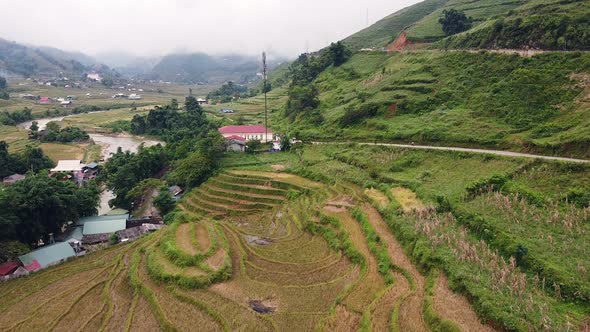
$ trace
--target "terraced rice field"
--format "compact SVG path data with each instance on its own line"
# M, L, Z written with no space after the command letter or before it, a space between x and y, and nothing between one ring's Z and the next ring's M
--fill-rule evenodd
M185 331L285 331L333 330L340 331L427 331L433 329L432 320L443 321L450 330L485 331L492 329L480 323L464 298L450 291L443 276L423 276L406 256L377 210L368 202L377 200L379 204L388 204L388 195L375 190L367 191L346 183L327 185L286 173L262 172L233 169L218 175L186 195L174 213L174 222L164 229L131 244L118 246L54 267L31 276L0 285L0 293L5 300L0 304L0 326L7 330L99 330L150 331L154 330Z

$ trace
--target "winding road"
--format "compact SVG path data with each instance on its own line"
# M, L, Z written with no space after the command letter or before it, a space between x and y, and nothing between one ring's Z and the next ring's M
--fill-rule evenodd
M488 154L504 156L536 159L540 159L558 161L578 163L590 163L590 160L562 157L531 154L507 151L469 148L455 147L438 146L420 145L385 143L355 142L346 143L342 142L311 142L314 144L353 144L364 145L387 146L413 149L434 150L451 151L455 151L471 153Z

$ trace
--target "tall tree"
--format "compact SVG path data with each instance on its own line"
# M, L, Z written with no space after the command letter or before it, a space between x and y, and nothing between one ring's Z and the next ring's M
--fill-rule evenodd
M336 42L338 43L332 43L329 48L329 52L332 62L335 67L337 67L345 63L351 57L352 53L341 41Z
M453 35L470 29L472 26L472 18L466 16L464 12L453 9L443 10L443 17L439 18L439 22L442 26L443 30L447 36Z

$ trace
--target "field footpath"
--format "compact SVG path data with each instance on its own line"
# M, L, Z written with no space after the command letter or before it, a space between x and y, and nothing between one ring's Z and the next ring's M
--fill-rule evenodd
M500 150L495 150L471 148L453 147L441 146L419 145L388 143L362 142L325 142L315 141L311 144L327 144L331 145L354 144L363 145L386 146L403 148L414 149L433 150L452 151L472 153L483 154L488 154L511 157L538 159L569 162L576 163L590 163L590 160L563 157L540 155L516 152Z

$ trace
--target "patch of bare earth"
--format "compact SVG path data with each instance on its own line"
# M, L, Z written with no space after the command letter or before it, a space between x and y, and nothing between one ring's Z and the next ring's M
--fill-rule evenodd
M586 104L590 103L590 74L578 73L580 74L574 74L570 75L570 79L578 82L574 86L583 90L576 99L577 102L581 104Z
M208 251L210 246L211 246L211 242L210 235L206 226L201 223L199 223L195 225L195 234L197 242L199 246L199 248L202 252L206 252Z
M337 206L329 205L325 205L323 209L328 212L338 213L345 212L346 210L346 208Z
M225 260L226 254L225 250L221 248L218 251L204 262L214 270L217 271L222 267Z
M436 280L434 291L434 308L441 318L451 320L457 324L463 331L495 331L492 327L482 324L466 298L451 291L448 286L448 279L441 273Z
M337 305L335 310L335 314L330 317L325 323L324 328L327 331L349 332L356 331L357 332L361 317L359 314L352 312L348 310L342 305Z
M418 271L405 254L401 246L389 231L388 227L377 210L369 204L364 204L363 209L376 232L385 244L390 257L394 264L408 271L411 275L416 285L416 291L404 300L400 307L399 320L400 330L405 331L429 331L422 317L422 306L424 298L425 288L425 279Z
M282 171L286 169L286 166L282 164L274 164L276 165L271 165L271 168L275 171Z
M192 223L183 223L178 226L176 233L176 242L180 250L190 255L195 255L199 252L197 250L193 245L191 238L191 233Z

